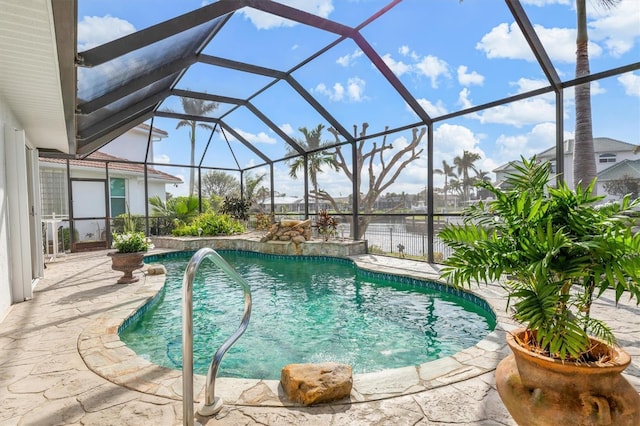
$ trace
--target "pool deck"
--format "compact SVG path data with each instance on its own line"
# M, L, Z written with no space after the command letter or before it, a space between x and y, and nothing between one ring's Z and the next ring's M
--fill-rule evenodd
M121 273L111 270L111 260L104 251L66 255L49 264L30 301L14 305L0 324L0 425L182 425L181 372L156 366L138 357L118 339L117 327L161 288L165 278L136 272L141 278L138 283L126 285L115 284ZM277 381L265 381L218 378L215 391L227 403L214 418L197 418L197 423L211 425L416 425L516 425L500 401L495 388L493 372L498 362L509 352L504 343L504 333L515 326L505 315L503 294L499 286L482 286L473 290L494 306L499 322L497 329L476 345L453 356L421 365L354 376L354 388L350 400L330 405L304 407L292 404L283 396ZM632 363L624 374L640 392L640 308L625 299L615 308L611 294L606 293L594 306L594 314L612 324L621 346L632 355ZM435 267L419 262L373 255L360 255L352 258L363 268L389 273L432 279L438 276ZM196 399L201 400L202 377L196 377Z

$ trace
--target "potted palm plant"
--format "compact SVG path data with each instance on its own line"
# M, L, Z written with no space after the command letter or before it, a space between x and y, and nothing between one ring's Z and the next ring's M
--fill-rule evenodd
M605 322L591 315L592 301L610 290L617 301L624 295L640 301L640 235L633 230L635 210L640 206L640 200L631 200L628 196L616 203L598 204L604 198L592 195L595 179L585 191L579 185L575 191L562 182L556 187L550 185L550 164L524 159L510 164L516 170L498 187L489 182L478 182L478 186L490 192L494 199L465 209L463 224L448 224L440 233L442 240L454 250L446 262L441 275L454 285L469 285L473 282L498 282L505 288L513 318L524 326L506 336L513 354L502 360L496 371L496 385L506 407L519 424L545 425L552 424L597 424L640 425L640 398L637 392L620 374L630 363L630 356L615 345L614 335Z

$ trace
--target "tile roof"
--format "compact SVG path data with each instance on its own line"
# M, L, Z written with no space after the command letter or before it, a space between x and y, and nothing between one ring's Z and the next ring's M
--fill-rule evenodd
M100 169L104 168L104 163L109 161L109 169L143 175L144 173L144 164L130 162L125 159L97 151L86 157L91 160L69 159L70 167L80 167ZM147 170L150 177L173 183L183 183L182 179L164 172L148 166ZM47 163L66 164L67 159L53 158L48 158L40 157L40 163Z

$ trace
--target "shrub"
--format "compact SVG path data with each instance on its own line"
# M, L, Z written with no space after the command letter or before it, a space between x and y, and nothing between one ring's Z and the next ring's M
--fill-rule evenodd
M113 242L112 247L118 250L119 253L132 253L146 251L152 247L151 241L141 232L128 232L120 234L114 231L113 236Z
M180 236L200 236L198 235L208 236L229 235L246 232L244 226L237 220L226 214L217 214L213 212L208 212L197 215L189 225L183 225L178 227L172 231L173 235Z
M221 213L230 215L232 217L239 220L248 220L248 213L250 206L250 202L236 197L225 197L221 210Z

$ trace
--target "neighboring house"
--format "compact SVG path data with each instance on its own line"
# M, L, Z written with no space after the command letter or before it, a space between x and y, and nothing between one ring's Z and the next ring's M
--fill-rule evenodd
M136 215L147 215L145 199L157 196L165 202L166 196L166 185L182 183L181 179L151 167L147 168L145 188L145 164L128 162L129 161L144 161L149 131L149 126L139 125L83 160L68 160L69 174L72 197L69 197L69 187L67 179L67 159L40 157L41 210L44 223L49 225L46 237L47 241L53 241L52 231L60 226L68 229L72 224L75 246L63 248L78 250L82 248L106 248L108 240L108 220L127 212ZM161 130L154 130L153 134L156 141L166 137L167 133ZM152 143L148 155L154 155ZM127 154L126 158L114 154ZM73 223L67 222L70 217Z
M638 146L633 144L606 137L593 138L597 178L597 194L607 195L607 201L616 198L607 194L604 185L612 180L620 179L626 175L633 179L640 179L640 167L638 167L638 156L635 151ZM564 141L564 179L573 188L573 155L574 139ZM555 146L536 155L537 159L550 162L553 171L555 174L556 155ZM496 181L499 183L504 181L506 174L515 171L509 164L505 164L492 171L496 174Z

